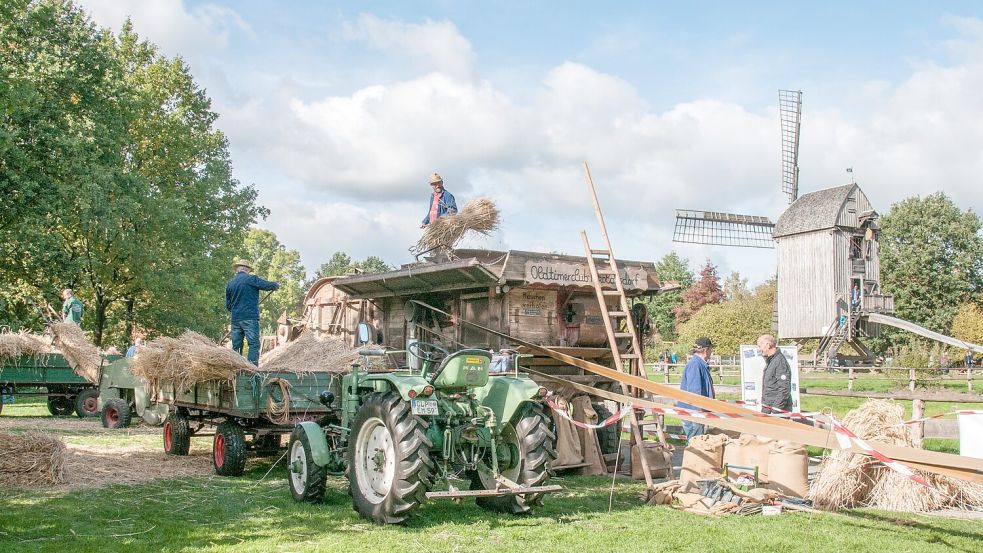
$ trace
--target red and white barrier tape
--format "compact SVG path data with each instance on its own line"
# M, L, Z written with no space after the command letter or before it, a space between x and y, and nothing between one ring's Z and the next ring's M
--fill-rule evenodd
M877 451L847 428L843 425L834 417L831 414L829 417L834 429L836 437L840 444L845 449L849 447L852 443L882 463L889 468L907 477L911 480L929 489L935 489L925 479L913 472L910 468L903 464L892 459Z
M951 415L978 415L983 414L983 410L956 410L937 415L906 421L898 424L901 425L910 425L929 420L936 419Z
M616 423L623 418L632 413L632 406L626 405L617 413L613 414L603 421L596 424L591 424L573 419L564 409L560 409L555 403L552 398L547 397L545 402L557 413L562 417L566 419L576 426L585 429L600 429Z

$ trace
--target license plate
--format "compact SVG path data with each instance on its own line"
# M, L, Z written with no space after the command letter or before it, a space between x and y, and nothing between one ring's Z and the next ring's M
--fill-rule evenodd
M411 400L411 413L417 415L425 415L434 416L438 415L438 404L437 400Z

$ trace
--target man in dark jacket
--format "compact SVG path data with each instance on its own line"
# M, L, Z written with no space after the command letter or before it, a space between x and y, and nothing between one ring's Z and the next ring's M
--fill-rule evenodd
M230 330L233 349L241 355L243 351L243 339L248 343L249 347L247 359L253 364L258 366L260 346L259 327L259 290L275 290L279 288L279 283L265 280L252 274L253 269L248 261L239 259L234 265L235 276L229 281L226 290L226 307L231 315L231 325Z
M775 336L766 334L759 337L756 344L767 362L763 373L761 402L763 406L762 412L766 413L781 412L777 410L791 411L792 407L791 384L791 370L785 357L777 347Z
M715 392L708 364L712 351L713 345L708 337L699 337L695 342L693 349L693 354L686 364L684 368L680 385L681 390L711 398L715 398ZM683 428L688 440L705 432L705 426L698 423L682 420ZM676 402L678 407L696 411L703 410L698 407L681 402Z

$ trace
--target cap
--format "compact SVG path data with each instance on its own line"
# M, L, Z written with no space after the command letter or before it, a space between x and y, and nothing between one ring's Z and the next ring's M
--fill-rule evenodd
M712 348L714 347L710 339L706 337L700 337L695 340L694 347L698 349L708 348Z
M430 184L443 183L442 178L439 174L435 172L430 176L429 181Z
M233 268L235 268L241 266L245 267L251 271L254 270L252 264L248 261L241 258L234 263L233 264Z

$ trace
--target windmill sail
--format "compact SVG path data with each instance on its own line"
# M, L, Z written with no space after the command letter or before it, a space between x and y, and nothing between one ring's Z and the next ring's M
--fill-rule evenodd
M673 238L674 242L727 246L766 248L774 248L772 233L775 225L769 218L760 216L693 210L677 210L676 221Z
M798 163L799 135L801 124L801 109L802 91L779 90L779 101L782 142L782 192L787 196L789 206L798 198L798 178L799 170Z

